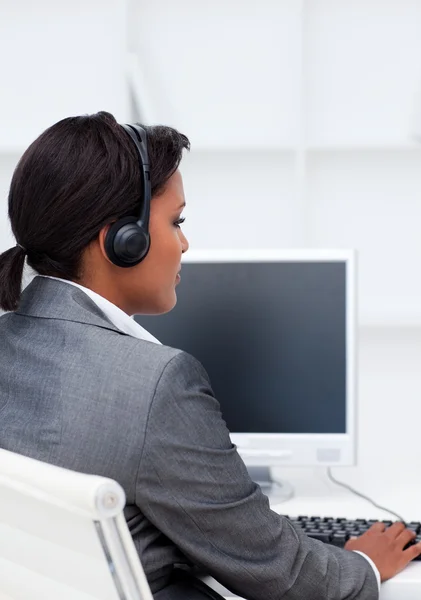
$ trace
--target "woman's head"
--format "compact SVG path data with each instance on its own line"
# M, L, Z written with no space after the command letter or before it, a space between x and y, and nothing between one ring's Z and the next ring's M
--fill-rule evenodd
M120 218L139 214L141 177L139 161L133 141L109 113L102 112L95 115L66 118L48 129L25 151L14 173L9 194L9 218L17 242L26 249L28 264L40 274L54 276L78 282L93 289L130 314L137 312L154 313L166 312L174 306L176 300L174 287L182 253L187 250L188 244L179 227L184 195L182 180L178 168L184 148L189 149L189 140L174 129L161 126L151 127L143 126L146 131L150 166L152 195L150 223L151 248L146 258L138 266L127 268L116 267L108 258L104 248L104 239L110 224ZM15 310L19 301L25 251L18 246L0 255L0 306L6 310Z

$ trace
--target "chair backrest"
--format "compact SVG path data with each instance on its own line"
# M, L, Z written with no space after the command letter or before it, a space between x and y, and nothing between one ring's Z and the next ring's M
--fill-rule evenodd
M111 479L78 473L0 449L0 600L120 600L152 600L152 596L124 517L125 494L121 486Z

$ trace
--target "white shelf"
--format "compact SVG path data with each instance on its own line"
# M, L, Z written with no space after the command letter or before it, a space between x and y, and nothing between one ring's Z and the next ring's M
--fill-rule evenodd
M372 141L353 143L337 143L315 144L309 145L304 148L305 151L310 153L315 152L361 152L393 152L410 151L421 152L421 143L415 142L393 142L395 141L385 142L373 140Z
M199 153L204 155L208 153L211 154L225 153L232 154L241 154L266 153L277 154L275 153L286 154L295 154L297 151L297 147L293 144L289 145L267 144L257 143L254 145L248 145L242 144L234 145L228 139L225 145L222 143L212 145L204 144L200 141L196 143L193 137L188 136L191 143L191 152Z
M190 140L192 144L192 151L204 154L209 153L236 153L240 154L247 153L267 152L276 153L296 153L301 152L305 154L320 153L332 153L336 152L340 153L365 152L377 153L378 152L400 152L404 151L421 152L421 143L389 142L391 143L371 142L364 142L353 144L326 144L306 146L298 143L289 145L281 145L257 144L253 146L247 145L233 145L228 141L226 145L222 143L218 145L205 145L200 142L197 144Z
M415 312L411 314L399 314L398 310L395 314L392 310L390 313L379 314L375 313L369 313L361 315L357 325L361 328L366 329L376 328L387 329L391 328L396 329L421 329L421 312Z
M17 146L9 145L1 145L0 143L0 155L5 156L14 156L19 157L23 154L26 149L26 148L27 147L15 145Z

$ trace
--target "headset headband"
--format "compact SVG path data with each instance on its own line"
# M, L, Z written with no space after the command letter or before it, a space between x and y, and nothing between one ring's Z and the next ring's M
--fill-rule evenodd
M141 198L139 203L138 224L141 227L148 232L149 226L151 195L150 168L147 147L147 142L146 131L138 125L134 124L121 125L134 142L138 152L141 166L142 183Z

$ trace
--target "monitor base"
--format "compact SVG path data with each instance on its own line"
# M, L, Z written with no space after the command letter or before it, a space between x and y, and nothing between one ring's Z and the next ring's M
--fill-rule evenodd
M292 485L286 481L272 479L271 468L262 466L247 466L247 469L252 480L259 485L262 491L269 499L271 505L279 504L288 500L294 495L294 491Z

